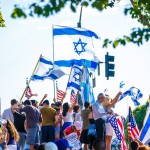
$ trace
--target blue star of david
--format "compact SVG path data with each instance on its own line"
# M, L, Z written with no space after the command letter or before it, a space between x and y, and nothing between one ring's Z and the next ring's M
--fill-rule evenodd
M77 54L80 55L81 53L86 51L85 49L85 45L86 47L87 43L82 42L80 38L79 37L79 41L77 42L73 42L74 45L74 49ZM79 46L80 44L80 48Z
M50 73L53 69L54 68L49 68L49 69L46 73L46 75L49 75Z
M76 81L80 82L80 73L75 72L75 75L74 73L73 77L75 80Z

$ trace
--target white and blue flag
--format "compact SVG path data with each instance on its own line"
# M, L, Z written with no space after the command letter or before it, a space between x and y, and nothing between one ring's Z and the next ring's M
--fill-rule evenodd
M119 97L119 102L121 100L127 96L129 96L133 102L135 106L139 106L140 105L139 100L139 99L143 97L143 95L139 89L134 87L131 87L130 89L125 92Z
M123 88L125 84L124 80L123 82L122 80L119 85L120 88Z
M78 66L74 65L71 70L70 76L68 81L67 88L72 89L76 92L75 93L78 91L80 91L80 86L82 75L82 70L80 66Z
M84 104L85 101L89 101L91 105L92 104L96 101L95 100L93 90L93 86L92 88L89 77L89 72L87 68L85 67L84 66L83 73L81 82L81 86L79 87L81 87L81 91L82 103Z
M39 61L38 65L35 71L33 77L32 75L31 80L36 81L42 81L46 79L54 80L58 79L64 75L66 74L56 65L53 65L52 61L51 61L46 58L42 56Z
M71 67L74 65L81 66L85 66L85 65L89 68L94 70L97 66L97 61L95 61L95 56L93 40L92 38L98 39L99 38L96 33L92 32L92 31L81 28L75 28L58 26L54 26L53 30L54 42L54 53L55 51L54 62L55 64L61 67Z
M141 130L140 135L140 141L145 144L146 144L150 143L150 103L149 101L149 105L147 109L146 115L144 120L143 127Z

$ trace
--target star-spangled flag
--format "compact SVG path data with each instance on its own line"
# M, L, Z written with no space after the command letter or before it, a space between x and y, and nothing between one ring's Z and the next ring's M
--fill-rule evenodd
M137 138L139 137L139 129L138 128L135 120L133 114L131 110L131 107L129 107L128 123L128 135L131 139L131 141L133 141Z
M82 73L83 72L80 66L78 66L74 65L71 70L70 76L68 81L67 88L72 89L76 92L75 93L78 91L80 91L80 85L81 81Z
M56 65L53 65L52 61L51 61L48 59L42 56L39 61L38 65L34 73L34 74L31 78L31 80L36 81L42 81L46 79L54 80L58 79L64 75L66 74Z
M149 144L150 142L150 103L149 101L149 105L147 109L143 124L143 126L140 132L140 141L145 144Z
M28 85L25 92L25 96L28 100L29 99L33 96L37 96L37 94L33 94L30 87Z
M62 100L65 95L65 92L61 90L60 91L57 87L57 100L60 101Z
M76 97L77 99L77 93L76 95L73 89L71 90L70 99L70 103L73 103L71 104L75 103Z
M143 97L143 95L139 89L134 87L131 87L130 89L125 92L120 96L118 101L119 101L126 97L127 96L129 96L133 102L135 106L139 106L140 105L139 100L139 99Z
M54 42L55 60L54 59L55 64L61 67L72 67L73 65L82 66L83 66L85 63L88 68L93 69L95 70L97 66L98 62L96 61L95 60L95 56L93 40L92 38L98 39L99 38L96 33L92 32L92 31L81 28L77 28L58 26L54 26L53 29Z
M125 139L124 130L124 119L120 116L117 117L113 115L109 118L109 121L114 130L116 134L116 137L119 138L117 139L121 141L121 150L128 150Z

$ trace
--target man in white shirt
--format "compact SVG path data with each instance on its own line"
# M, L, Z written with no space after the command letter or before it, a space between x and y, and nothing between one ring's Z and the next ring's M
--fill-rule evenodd
M98 139L105 141L105 122L107 118L107 114L112 114L112 112L105 112L105 108L104 110L102 103L105 101L105 95L102 93L100 93L97 97L97 101L92 105L92 109L95 122L97 136L97 140Z

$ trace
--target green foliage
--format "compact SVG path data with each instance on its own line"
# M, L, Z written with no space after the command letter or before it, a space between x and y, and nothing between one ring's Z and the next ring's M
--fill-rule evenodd
M1 9L0 10L0 27L5 27L5 22L2 16Z
M28 3L28 7L24 7L19 5L16 5L12 13L12 18L26 18L27 16L36 17L34 16L41 17L48 17L55 14L59 12L64 8L65 8L67 4L70 5L70 10L71 8L72 12L76 12L77 6L81 6L81 5L86 7L89 6L100 11L107 9L107 7L112 7L116 4L115 3L121 1L119 0L33 0L32 3ZM131 4L130 6L126 6L124 9L124 14L126 15L130 15L132 19L136 19L142 26L143 24L143 28L138 28L132 29L130 35L125 35L114 40L111 40L107 38L103 40L103 48L108 48L108 45L110 45L114 48L118 47L120 45L125 46L128 42L141 46L145 40L146 42L150 40L150 0L130 0Z
M146 42L150 40L150 29L148 28L141 28L143 29L139 28L136 28L132 29L132 30L131 34L127 36L123 36L123 38L119 38L113 41L108 39L104 39L103 44L103 48L108 48L108 44L109 46L110 44L114 47L112 48L115 48L119 45L123 45L124 47L127 43L131 42L129 43L137 44L138 46L142 45L145 40Z

